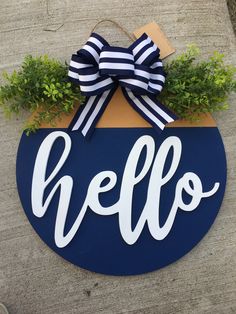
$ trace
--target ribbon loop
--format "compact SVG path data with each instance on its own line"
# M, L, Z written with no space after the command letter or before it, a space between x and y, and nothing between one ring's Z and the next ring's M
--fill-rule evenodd
M72 55L68 75L71 80L80 86L81 93L87 97L85 105L80 107L69 127L71 131L80 130L87 139L92 133L98 120L104 111L119 84L127 100L133 108L137 111L160 133L164 128L166 124L177 119L177 116L156 100L155 95L159 94L164 86L165 78L162 62L159 58L160 50L145 33L133 43L130 47L126 48L110 46L105 39L96 33L92 33L86 44L77 53Z

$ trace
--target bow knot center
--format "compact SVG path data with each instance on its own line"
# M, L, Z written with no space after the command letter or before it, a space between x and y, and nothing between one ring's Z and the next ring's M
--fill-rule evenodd
M100 75L118 76L119 78L122 77L122 78L133 77L135 68L134 63L134 57L132 52L133 51L128 48L124 48L111 46L104 46L101 51L99 59L99 69Z

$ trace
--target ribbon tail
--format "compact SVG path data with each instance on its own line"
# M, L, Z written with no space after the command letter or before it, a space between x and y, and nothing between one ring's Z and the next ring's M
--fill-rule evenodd
M122 88L124 95L131 106L138 112L139 112L142 117L151 124L156 131L160 134L163 130L165 127L165 125L178 119L178 117L162 104L153 96L147 95L135 95L131 90L126 88Z
M98 121L102 115L111 99L116 89L117 88L113 88L113 89L108 90L99 95L91 96L87 97L86 101L84 105L79 107L73 119L68 128L69 131L80 131L85 138L89 139L94 131L96 125Z

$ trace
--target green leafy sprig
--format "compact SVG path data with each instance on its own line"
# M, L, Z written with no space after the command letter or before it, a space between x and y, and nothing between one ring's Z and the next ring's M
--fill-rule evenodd
M79 88L71 84L67 78L68 70L68 66L55 59L51 59L46 55L38 57L33 57L30 55L25 57L20 69L14 72L10 75L5 72L2 76L6 79L6 84L0 87L0 105L2 106L7 117L10 117L12 113L18 114L23 110L35 113L32 121L25 125L25 129L28 134L37 130L43 122L53 125L55 124L56 120L60 118L62 114L68 114L73 110L75 100L82 100Z
M190 45L185 53L181 54L175 59L165 64L165 71L167 74L165 85L162 92L158 98L181 118L191 121L196 121L202 113L210 113L227 109L229 105L227 101L230 93L236 91L236 83L234 76L236 72L236 68L231 65L225 65L223 59L224 55L216 51L208 60L197 62L196 59L200 54L200 50L194 45Z

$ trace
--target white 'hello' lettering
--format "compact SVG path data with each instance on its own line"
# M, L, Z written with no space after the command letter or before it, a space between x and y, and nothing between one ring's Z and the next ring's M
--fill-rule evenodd
M171 136L164 140L155 157L155 144L153 138L147 135L141 136L136 142L131 150L126 163L121 183L119 200L114 204L104 208L99 201L99 194L108 192L113 189L117 182L117 176L115 172L111 171L103 171L97 174L90 182L83 205L77 217L68 233L64 236L64 230L67 216L73 187L73 177L66 175L61 177L53 187L45 201L43 203L44 193L46 188L59 172L66 161L71 149L71 139L67 133L60 131L56 131L51 133L45 138L40 147L36 158L33 173L31 195L32 209L35 216L39 217L43 217L56 191L60 188L60 193L55 224L55 231L54 236L56 245L61 248L68 245L78 231L88 208L98 215L109 215L118 214L120 232L125 242L130 245L134 244L138 239L146 223L153 238L157 240L163 240L169 233L173 225L178 210L188 211L192 211L196 209L203 198L209 197L215 194L220 186L217 181L210 191L204 192L201 180L194 172L187 172L178 181L176 185L174 200L168 216L162 228L159 223L160 207L159 209L161 191L162 187L169 182L174 175L177 169L181 158L182 146L180 139L175 136ZM147 192L146 202L136 225L133 230L131 222L132 218L132 209L133 191L135 186L144 179L151 167L151 172ZM47 163L54 143L59 138L64 139L64 149L55 167L46 180ZM173 154L170 167L164 176L163 172L168 154L172 148ZM142 152L146 147L146 154L143 166L137 175L137 166ZM185 204L182 197L184 190L191 198L190 203ZM105 179L109 179L107 185L102 185Z

